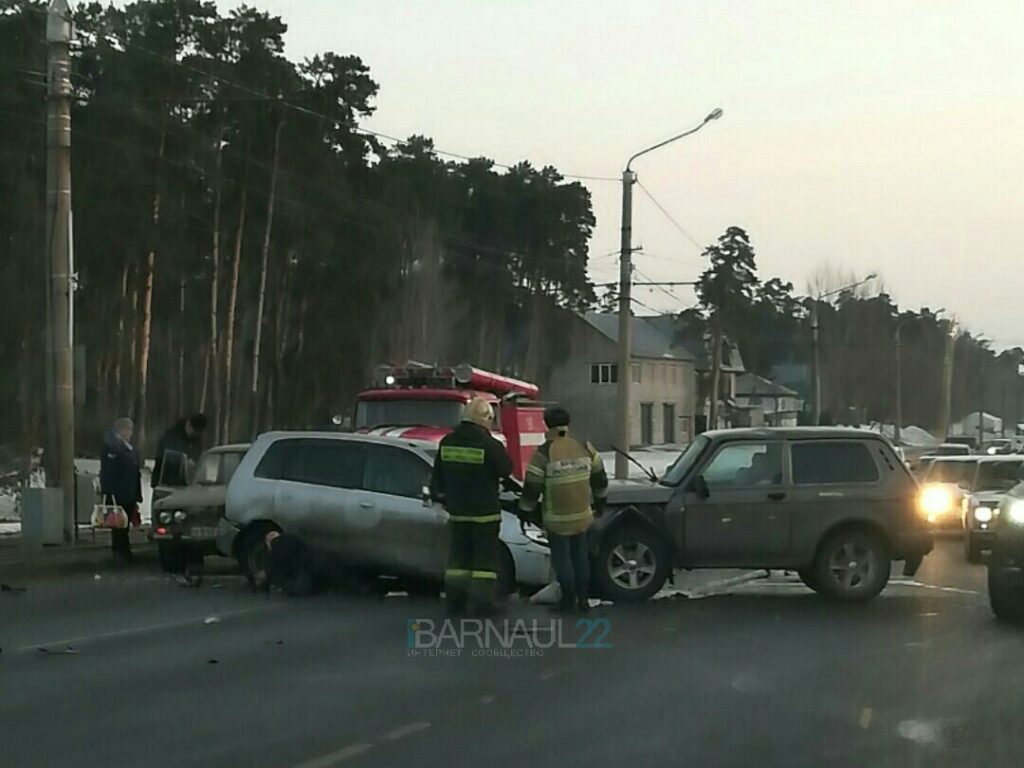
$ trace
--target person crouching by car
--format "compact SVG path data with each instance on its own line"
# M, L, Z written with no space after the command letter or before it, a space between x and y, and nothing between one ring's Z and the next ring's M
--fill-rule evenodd
M123 508L131 526L138 527L141 522L139 506L142 500L140 465L138 454L131 443L134 426L131 419L123 417L115 421L111 430L105 435L101 452L100 481L100 491L102 499L113 499L114 503ZM115 560L125 563L131 562L133 558L130 545L129 531L128 527L121 529L111 529L111 545Z
M561 598L556 608L564 612L572 611L574 607L583 612L589 610L588 594L590 578L589 556L586 535L595 513L599 516L603 511L608 485L608 480L601 457L589 443L581 443L569 435L570 415L566 409L554 405L545 411L544 418L548 431L545 443L535 451L527 468L523 491L519 506L523 517L534 515L539 501L542 497L542 521L548 535L552 562L561 590Z

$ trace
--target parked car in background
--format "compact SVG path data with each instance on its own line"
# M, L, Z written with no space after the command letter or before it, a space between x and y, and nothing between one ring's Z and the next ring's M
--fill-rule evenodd
M796 570L806 585L827 596L846 601L869 600L887 585L891 560L905 560L905 573L913 574L932 547L932 537L919 500L917 484L888 441L876 433L853 429L807 427L721 430L704 433L694 440L660 481L612 481L609 490L607 512L596 521L591 534L595 578L603 594L611 600L645 600L661 588L673 566L687 568L772 568Z
M971 490L980 456L937 456L921 479L923 501L929 523L937 528L958 529L962 528L962 511L966 496Z
M987 455L1004 455L1016 453L1018 450L1018 446L1013 438L996 438L986 441L983 448L983 453Z
M203 454L190 474L190 483L185 487L164 495L153 504L151 536L157 543L160 564L165 572L180 572L190 563L201 563L205 556L217 554L216 539L219 524L224 515L227 486L248 448L248 444L233 444L213 448Z
M994 535L994 522L999 513L1001 501L1023 477L1021 473L1024 468L1024 456L987 456L979 459L970 488L970 492L963 500L964 549L967 562L980 563L982 551L990 550Z
M942 445L958 445L967 446L969 453L976 453L979 449L979 441L976 435L948 435Z
M988 561L988 588L990 605L995 615L1001 619L1018 623L1024 622L1024 483L1019 483L1001 499L998 515L994 518L992 528L993 536L991 554Z
M433 442L360 434L292 432L276 432L260 435L242 462L227 489L225 516L218 532L218 549L222 554L236 557L246 575L263 571L264 536L272 530L292 532L312 546L338 557L341 562L371 574L400 577L413 589L436 594L440 590L448 551L448 512L429 498L429 479L438 444ZM503 592L512 592L518 583L532 588L546 585L550 578L550 554L543 533L534 527L522 529L515 515L503 511L500 533L503 546L499 567L499 586Z

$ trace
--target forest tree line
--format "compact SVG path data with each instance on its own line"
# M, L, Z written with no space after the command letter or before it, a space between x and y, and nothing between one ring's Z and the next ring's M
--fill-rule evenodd
M79 451L89 452L101 430L117 415L132 414L147 445L176 416L199 409L211 416L212 440L246 439L265 427L321 426L335 413L347 413L375 364L408 360L463 361L537 380L565 352L559 332L564 313L600 306L586 271L594 220L588 188L554 168L450 157L422 135L396 141L359 127L372 112L379 86L359 56L326 52L296 63L284 55L285 20L245 6L223 15L207 0L140 0L122 9L77 2L73 52L73 196L76 273L76 342L83 347L86 402L78 414ZM0 283L4 287L0 326L0 450L21 455L44 441L46 270L45 263L45 3L40 0L0 0ZM904 311L884 292L839 294L820 305L823 410L842 419L854 409L865 419L893 420L893 341L897 322L902 330L904 422L937 427L947 322L930 310ZM809 362L808 298L780 279L759 280L754 269L724 277L744 284L717 323L713 298L685 311L683 316L736 340L749 370L769 375L776 364ZM953 416L981 407L1020 420L1020 349L997 354L977 335L959 331L955 342ZM736 263L720 258L717 270L733 271Z

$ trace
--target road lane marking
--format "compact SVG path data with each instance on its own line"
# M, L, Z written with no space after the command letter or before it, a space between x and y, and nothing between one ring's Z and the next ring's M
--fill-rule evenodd
M907 579L900 579L898 580L892 580L891 584L916 587L959 594L972 595L978 595L979 591L946 586L933 585Z
M196 617L129 628L74 638L53 640L34 643L14 649L13 653L21 653L52 646L80 645L94 641L145 633L194 624L202 626L208 617L204 615ZM284 602L249 607L220 613L220 617L235 616L284 606Z
M873 717L873 710L869 707L863 707L859 720L859 726L863 729L869 728Z
M428 721L420 721L407 724L394 729L384 734L383 739L390 741L394 741L422 730L428 729L431 725Z
M364 753L372 749L373 745L368 743L355 743L347 746L335 751L299 764L296 768L328 768L346 760Z

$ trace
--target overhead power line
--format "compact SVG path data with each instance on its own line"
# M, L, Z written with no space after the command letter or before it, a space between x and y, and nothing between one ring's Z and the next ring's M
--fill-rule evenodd
M636 183L649 199L668 220L674 225L676 229L694 245L699 250L703 252L705 246L701 245L668 211L637 178Z

